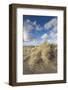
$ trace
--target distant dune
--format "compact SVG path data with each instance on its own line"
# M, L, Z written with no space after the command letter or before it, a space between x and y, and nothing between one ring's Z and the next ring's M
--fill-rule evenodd
M35 74L50 73L56 73L57 71L57 45L55 44L50 44L46 42L47 43L44 43L38 46L24 46L24 51L23 49L24 54L23 63L23 74Z

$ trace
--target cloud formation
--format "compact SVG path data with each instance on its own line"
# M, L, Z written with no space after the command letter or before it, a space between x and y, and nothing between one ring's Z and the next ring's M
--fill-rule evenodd
M46 39L44 40L48 39L48 35L46 33L42 35L41 38L42 39Z
M57 26L57 18L55 18L53 19L45 24L44 23L44 28L48 30L49 29L53 28L53 27Z
M53 19L46 23L45 22L43 26L42 26L39 24L38 24L36 20L34 21L32 21L28 19L25 21L24 22L24 27L23 25L24 29L24 45L37 45L43 43L43 42L48 40L49 43L57 43L57 18L55 18ZM43 30L45 33L41 35L38 39L34 38L31 33L34 29L36 33L37 32L40 33L38 32L42 33ZM47 32L46 33L46 31L47 31ZM35 39L36 39L36 40L35 41Z

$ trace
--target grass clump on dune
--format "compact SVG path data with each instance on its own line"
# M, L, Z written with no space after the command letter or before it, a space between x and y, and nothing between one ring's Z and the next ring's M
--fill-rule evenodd
M27 47L27 52L24 52L27 53L28 52L27 56L26 54L25 54L26 56L24 56L28 58L25 58L25 62L26 63L27 63L28 68L27 68L30 72L29 71L30 75L32 73L36 74L41 73L46 73L57 72L57 58L56 60L57 56L57 46L54 44L50 44L46 42L47 43L44 43L38 46L32 47L31 48L29 47ZM26 64L25 63L25 65L24 68L26 68ZM30 48L30 52L29 53L29 48ZM26 50L26 47L25 48ZM25 74L25 71L24 72Z

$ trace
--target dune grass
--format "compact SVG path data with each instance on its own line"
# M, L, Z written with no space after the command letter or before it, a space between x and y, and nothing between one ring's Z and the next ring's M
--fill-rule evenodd
M23 51L24 55L23 53L24 57L23 60L24 58L23 63L23 74L34 74L49 73L56 73L57 71L57 45L55 44L50 44L46 42L47 43L44 43L38 46L24 46Z

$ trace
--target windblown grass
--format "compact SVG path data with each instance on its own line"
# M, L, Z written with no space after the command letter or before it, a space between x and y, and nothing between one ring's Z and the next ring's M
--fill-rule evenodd
M23 68L23 74L34 74L49 73L56 73L57 71L57 45L54 44L44 43L38 46L25 46L24 48L24 52L22 53L24 53Z

